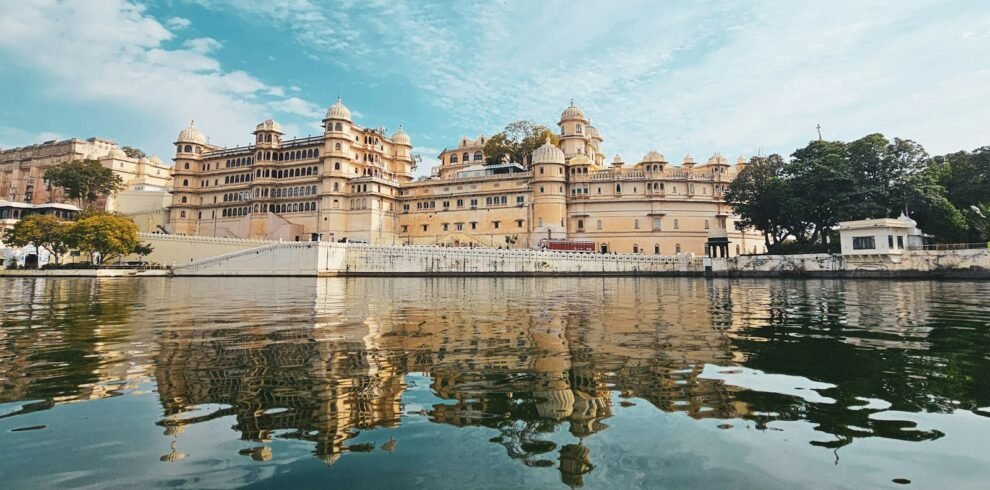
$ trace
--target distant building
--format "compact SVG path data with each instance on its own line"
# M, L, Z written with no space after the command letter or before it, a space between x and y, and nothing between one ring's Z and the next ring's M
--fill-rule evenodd
M741 158L732 165L718 153L699 165L689 155L676 167L655 150L628 166L616 155L609 166L600 148L603 137L573 102L560 116L559 147L548 143L534 151L528 161L486 165L483 148L487 137L462 138L457 147L440 153L440 164L430 178L413 181L414 163L410 138L401 128L389 137L383 128L364 128L352 122L349 109L339 100L327 110L321 136L284 140L280 125L271 119L256 126L254 145L228 149L209 144L204 134L190 125L176 138L175 181L169 225L174 233L237 238L307 240L317 234L324 240L354 240L377 244L436 244L491 247L536 248L542 239L569 239L594 241L596 251L664 255L705 252L715 242L731 255L766 251L761 234L735 230L736 218L724 200L725 190L747 161Z
M31 215L52 215L64 220L75 220L78 216L80 209L74 205L57 203L35 204L0 200L0 266L6 266L17 265L22 266L26 264L42 266L48 263L50 259L49 253L44 249L37 250L33 245L22 247L12 247L3 243L3 235L5 231L11 228L22 219Z
M905 250L920 248L923 244L923 236L915 221L903 214L898 218L869 219L853 221L839 222L839 229L842 255L849 256L900 256Z
M76 160L90 159L99 161L104 167L112 169L124 182L125 191L153 192L164 195L171 186L171 169L156 157L130 158L112 141L99 138L90 138L85 140L75 139L58 141L54 140L39 144L0 151L0 199L34 204L41 203L67 203L63 190L49 184L44 178L45 171L52 166ZM126 213L130 211L126 206L122 206L111 197L100 201L99 206L106 210Z

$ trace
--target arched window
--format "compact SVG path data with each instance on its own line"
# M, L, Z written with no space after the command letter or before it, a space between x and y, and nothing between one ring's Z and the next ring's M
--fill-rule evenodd
M634 254L638 254L640 252L639 249L638 244L635 244L634 242L633 246L632 251Z
M336 192L337 191L339 191L339 183L335 182L333 186L333 190Z
M679 220L677 219L675 219L673 223L673 228L675 229L679 229Z
M704 229L708 230L710 225L709 224L709 220L704 220Z
M639 220L637 219L635 219L634 222L634 229L638 229L640 228L639 224Z
M457 154L451 154L450 159L450 163L453 164L458 162L458 159Z
M342 124L339 122L338 121L335 125L334 130L337 131L342 131Z
M334 170L340 170L340 164L339 162L335 162L334 165Z
M577 222L577 227L579 230L583 230L584 228L584 224L583 219L579 219Z
M596 223L596 230L602 230L602 222L601 220L597 220Z
M190 145L185 145L184 150L186 152L192 152L192 146Z
M186 216L186 211L182 210L184 211L180 211L180 218L185 218Z
M313 152L313 156L314 158L319 157L319 149L314 149Z
M618 193L616 194L621 193L621 184L616 184L616 187L615 192Z
M185 163L184 164L184 169L188 169L190 168L190 164L187 162Z
M187 198L186 196L182 196L181 199L181 203L187 203Z
M682 244L678 243L676 244L675 245L675 253L680 254L681 252L681 245Z
M480 151L476 151L474 154L474 159L475 161L479 161L483 159L482 152Z
M576 124L575 130L577 134L583 134L583 128L581 124Z
M190 184L189 183L188 179L183 179L183 186L186 187Z
M469 154L470 153L464 152L462 155L462 162L468 162L470 157Z
M654 251L655 255L660 255L660 246L659 244L655 244L654 247Z

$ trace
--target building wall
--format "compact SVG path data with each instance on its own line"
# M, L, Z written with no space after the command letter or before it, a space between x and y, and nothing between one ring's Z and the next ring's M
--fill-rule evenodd
M728 236L731 254L764 252L764 242L755 234L734 230L734 219L724 201L725 189L742 167L740 160L734 167L718 154L699 166L688 155L681 166L673 166L655 151L636 164L625 166L618 157L608 168L599 147L602 138L579 109L571 105L559 123L565 163L507 168L508 173L483 176L460 174L466 152L471 166L483 163L483 135L474 140L463 138L456 148L443 151L438 172L428 179L412 181L412 146L404 132L386 138L384 131L363 128L352 123L339 102L329 109L322 136L283 141L272 120L258 125L255 145L231 149L212 147L200 133L191 141L176 140L175 179L170 221L173 233L237 238L307 240L316 232L325 241L355 240L375 244L447 245L522 248L536 248L543 238L592 240L610 252L672 255L680 251L704 254L709 236ZM257 215L273 215L278 219L257 219ZM295 227L286 232L286 222Z
M41 144L0 151L0 199L37 203L67 203L64 193L60 188L49 188L44 179L44 172L52 166L77 160L90 159L99 161L104 167L112 169L116 175L120 176L127 190L166 190L170 185L170 169L155 157L138 159L127 157L114 142L99 138L90 138L86 140L75 139L45 142ZM109 211L118 211L114 198L101 200L99 205Z

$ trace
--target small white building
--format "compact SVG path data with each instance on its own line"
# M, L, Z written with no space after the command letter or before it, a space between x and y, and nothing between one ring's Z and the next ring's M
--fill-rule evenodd
M918 229L914 220L902 214L899 218L870 219L853 221L839 222L839 230L842 256L873 256L882 255L892 257L900 256L905 250L920 248L923 244L922 232Z

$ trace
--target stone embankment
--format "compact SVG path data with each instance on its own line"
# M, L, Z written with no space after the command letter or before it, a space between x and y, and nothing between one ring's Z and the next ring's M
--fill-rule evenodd
M969 250L940 250L906 251L899 255L853 256L822 254L790 255L761 255L724 258L704 259L713 277L824 277L847 278L920 278L925 279L948 278L990 278L990 249L973 249Z

